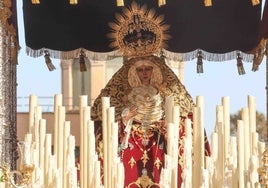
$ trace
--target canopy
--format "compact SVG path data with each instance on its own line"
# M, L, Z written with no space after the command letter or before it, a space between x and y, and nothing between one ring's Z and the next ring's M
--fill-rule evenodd
M215 61L223 61L232 59L237 57L238 51L245 61L253 61L255 53L263 38L267 38L268 28L267 24L262 24L261 15L262 3L255 5L252 4L253 0L212 0L212 6L205 6L204 1L190 0L166 0L166 4L159 7L157 0L137 0L136 2L142 5L145 5L156 10L157 14L164 15L166 23L170 25L169 33L172 38L167 42L168 46L165 50L166 56L174 59L189 60L195 58L198 51L202 51L203 57L208 60ZM115 13L120 13L122 8L116 5L116 0L79 0L78 4L72 5L68 0L43 0L38 4L34 4L29 0L24 0L23 5L25 37L28 55L35 57L43 55L44 50L48 50L53 58L73 58L78 56L78 50L84 49L87 53L87 56L96 57L110 56L115 50L109 47L110 42L107 35L110 31L108 23L114 21ZM267 23L268 11L266 6L263 19ZM126 7L133 1L129 0L124 0Z

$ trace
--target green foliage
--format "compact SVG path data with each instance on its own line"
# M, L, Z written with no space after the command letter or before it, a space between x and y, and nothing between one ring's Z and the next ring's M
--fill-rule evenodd
M258 132L259 136L259 140L265 142L267 142L268 141L267 137L267 133L268 129L267 128L267 124L265 119L265 115L262 113L257 111L256 114L256 131ZM237 131L237 120L242 120L242 112L241 110L234 114L231 114L230 117L230 134L232 135L236 135Z

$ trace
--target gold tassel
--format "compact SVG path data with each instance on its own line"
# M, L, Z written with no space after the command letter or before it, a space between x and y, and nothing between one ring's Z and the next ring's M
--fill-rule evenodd
M84 52L82 51L81 50L79 57L80 71L81 72L86 72L87 70L86 65Z
M237 64L238 74L241 75L245 74L245 71L243 66L242 57L241 58L240 53L237 53Z
M207 7L212 6L212 0L204 0L204 5Z
M52 63L52 61L51 61L49 52L46 50L45 51L45 56L44 54L45 62L50 72L51 71L52 71L56 69L55 67Z
M117 6L120 6L118 7L123 6L124 6L124 0L117 0Z
M166 0L158 0L158 6L160 7L164 5L166 5Z
M202 53L201 51L198 51L197 58L197 73L203 73L203 63L202 58L203 60Z
M40 4L40 1L38 0L31 0L32 2L32 4Z
M253 7L254 6L260 4L260 1L258 0L251 0L252 2Z
M73 5L74 5L78 4L78 0L70 0L70 4Z
M260 47L256 53L254 54L253 63L252 71L254 71L254 72L258 70L259 66L261 63L263 59L265 53L264 49Z

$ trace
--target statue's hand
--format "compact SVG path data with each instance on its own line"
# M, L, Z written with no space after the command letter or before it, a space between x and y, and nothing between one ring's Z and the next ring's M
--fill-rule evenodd
M137 107L135 106L131 106L131 107L124 110L125 111L122 115L122 118L123 122L126 122L133 118L137 115Z

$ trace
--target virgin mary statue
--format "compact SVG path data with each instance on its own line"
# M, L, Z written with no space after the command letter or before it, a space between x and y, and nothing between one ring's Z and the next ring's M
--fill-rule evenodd
M195 105L192 98L185 87L174 73L167 65L164 57L155 53L163 46L162 40L166 39L165 30L168 28L161 25L162 21L155 16L149 11L145 11L145 8L135 4L130 8L125 8L123 16L116 15L118 19L116 24L109 24L113 27L114 33L110 35L113 40L112 46L116 47L123 52L124 59L122 67L116 72L96 99L91 109L91 118L95 121L95 125L98 153L102 161L102 141L109 138L102 138L102 106L101 101L102 97L110 97L110 106L115 107L115 121L117 121L119 126L118 143L119 141L118 155L124 165L124 187L159 187L160 177L161 171L165 164L165 155L167 152L167 141L165 105L165 101L168 96L174 98L174 105L179 106L180 110L179 118L181 122L177 125L179 128L179 133L178 148L179 152L178 159L178 185L180 188L182 181L183 159L182 155L184 150L182 142L184 135L184 120L188 118L192 119L193 108ZM209 143L206 138L205 143L205 154L210 155Z

